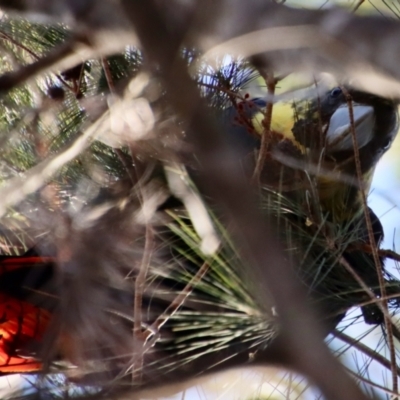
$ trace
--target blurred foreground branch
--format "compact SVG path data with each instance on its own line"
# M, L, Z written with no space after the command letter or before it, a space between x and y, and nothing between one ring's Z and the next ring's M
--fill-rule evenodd
M383 95L397 94L400 86L397 80L400 76L397 66L400 62L400 45L398 39L400 32L400 23L392 19L372 16L360 17L340 9L318 10L294 9L272 1L254 0L244 3L239 0L205 1L197 9L195 0L185 1L176 0L168 3L156 2L155 9L167 19L169 26L173 27L173 35L181 36L186 46L192 46L207 53L207 57L211 59L216 55L230 54L245 57L255 56L265 67L278 69L282 72L326 70L351 80L353 85ZM83 25L93 49L85 52L87 59L92 54L105 55L120 49L125 45L139 45L135 34L131 31L123 10L110 0L100 3L87 0L79 2L79 6L72 0L57 0L50 5L44 1L11 3L7 1L0 1L0 7L34 19L40 13L53 22L67 22L74 31L74 27L81 29ZM158 35L152 24L148 28L151 35Z

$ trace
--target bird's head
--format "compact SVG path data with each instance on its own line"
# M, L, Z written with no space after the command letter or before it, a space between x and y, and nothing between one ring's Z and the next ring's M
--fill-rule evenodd
M267 169L263 175L269 185L268 176L275 178L283 176L281 172L275 173L279 165L286 169L304 170L308 175L314 176L318 193L323 209L331 214L333 220L342 220L348 216L340 211L347 210L351 213L356 209L360 210L359 203L360 190L368 192L375 168L382 155L388 150L397 133L399 123L397 103L392 100L344 86L338 86L324 92L291 101L275 101L272 108L272 115L270 127L264 123L266 115L265 110L268 100L259 98L244 101L229 109L231 122L227 130L231 137L241 138L242 144L246 142L247 150L259 149L262 134L267 134L271 144L267 156L280 162L266 162ZM358 162L360 167L362 178L360 183L356 168ZM290 177L295 175L285 174Z

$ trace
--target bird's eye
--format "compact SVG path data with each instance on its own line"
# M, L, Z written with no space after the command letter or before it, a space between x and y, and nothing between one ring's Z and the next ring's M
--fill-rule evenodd
M389 139L383 144L382 149L384 151L388 150L390 147L392 143L392 139L391 138Z
M330 93L330 96L334 98L337 98L341 93L342 95L342 91L340 87L335 87L337 88L332 89Z

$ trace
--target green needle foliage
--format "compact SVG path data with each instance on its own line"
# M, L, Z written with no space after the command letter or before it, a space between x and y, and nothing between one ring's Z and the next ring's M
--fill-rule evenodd
M168 363L162 358L156 361L164 368L178 368L207 354L214 354L230 348L237 348L237 352L253 352L262 346L266 346L276 336L278 327L277 320L273 315L272 308L265 309L257 302L251 282L250 277L246 275L246 263L242 262L229 241L227 231L220 232L220 237L225 238L220 250L215 255L206 257L201 250L201 239L195 231L189 219L168 211L173 221L168 226L174 241L169 244L173 250L171 265L162 276L165 286L170 287L169 294L179 295L179 287L184 287L189 284L200 269L206 267L206 273L198 283L192 285L188 299L176 313L170 316L165 326L172 334L170 339L161 339L157 346L171 353L172 362ZM151 275L160 278L160 270L154 270ZM152 296L155 302L158 294L156 290ZM175 361L178 356L179 362Z

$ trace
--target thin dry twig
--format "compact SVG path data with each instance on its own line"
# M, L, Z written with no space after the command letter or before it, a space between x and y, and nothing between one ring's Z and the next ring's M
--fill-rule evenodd
M95 122L85 131L66 149L57 155L48 158L26 172L24 176L19 176L8 181L5 187L0 190L0 216L4 215L7 210L7 208L18 204L26 198L25 197L41 188L47 181L50 178L60 170L60 168L79 155L92 143L96 136L96 129L97 125Z
M13 38L5 32L0 30L0 36L2 36L4 40L6 40L25 51L32 56L35 60L40 60L40 57L34 52L24 45ZM56 74L57 79L59 79L63 84L67 88L72 91L72 87L58 74Z
M378 249L378 252L379 256L391 259L395 261L399 261L400 263L400 254L392 250L384 249Z
M21 43L16 40L6 33L4 31L0 30L0 37L5 40L10 42L16 46L20 48L26 52L30 55L35 59L37 60L41 58L37 55L37 54Z
M385 325L388 336L388 345L390 354L390 358L392 366L392 386L393 392L398 393L398 382L395 347L393 337L392 321L388 312L388 305L386 295L386 291L385 280L383 274L381 262L378 254L371 220L366 198L365 190L361 190L360 192L364 217L367 226L368 236L377 273L381 294L381 298L379 301L382 305ZM360 159L359 150L355 128L353 102L351 97L347 91L343 88L346 98L348 106L351 132L354 152L354 157L356 169L356 174L360 187L362 187L363 178Z
M53 49L50 53L34 62L15 71L7 72L0 76L0 92L8 91L32 78L41 72L49 68L73 53L77 42L82 41L83 38L76 34L64 43Z
M341 265L345 267L346 270L350 273L360 286L366 293L371 299L374 303L376 303L382 313L387 316L390 321L390 316L388 310L388 308L385 308L382 304L383 297L382 299L377 299L375 295L372 290L368 287L358 274L355 272L353 268L342 255L338 260ZM387 303L387 297L385 297L386 301L386 305Z
M363 4L365 0L359 0L357 4L355 6L352 11L353 11L353 13L357 11L362 4Z
M150 327L148 327L149 334L147 338L148 342L147 342L143 351L144 352L153 347L159 338L159 334L160 330L165 324L178 310L184 303L195 287L203 278L209 269L209 264L205 261L193 277L183 289L176 297L167 308L154 322ZM153 337L150 341L151 335Z
M115 87L112 76L108 60L104 57L102 57L101 60L101 64L106 78L107 84L111 93L115 93Z
M391 399L396 399L398 394L388 389L387 387L380 385L365 378L359 374L346 367L345 366L346 371L351 375L357 380L369 385L375 388L383 391L383 392L388 394L392 396Z
M269 148L271 135L271 125L273 109L273 101L267 101L266 107L265 116L262 123L263 127L263 133L261 139L261 146L258 155L257 159L256 164L252 178L253 183L259 184L261 171L262 172ZM271 73L267 73L265 79L269 96L273 97L275 93L276 80L274 77L273 73L269 72Z
M142 330L142 304L143 294L145 289L146 279L154 249L154 231L149 221L146 225L145 242L144 252L138 274L135 280L134 313L134 326L133 330L134 348L134 363L132 371L132 380L138 384L141 380L141 374L143 363L143 353L144 355L143 344L146 340Z
M376 250L379 256L383 258L387 258L396 261L400 262L400 254L393 250L385 249L381 249L377 248ZM368 244L360 242L361 243L352 243L348 250L350 251L355 250L362 251L369 254L372 254L373 252L372 246Z
M332 335L339 339L348 344L353 348L355 348L380 364L392 372L392 363L379 353L373 350L369 347L362 343L357 339L353 338L342 332L336 329L332 333ZM397 375L400 376L400 367L397 367Z

